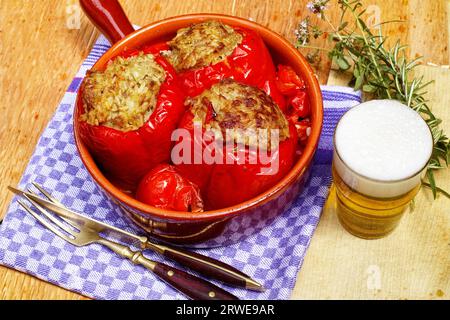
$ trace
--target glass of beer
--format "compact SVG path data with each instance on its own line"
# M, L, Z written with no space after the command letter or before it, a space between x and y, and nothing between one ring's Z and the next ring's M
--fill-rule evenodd
M337 213L339 220L345 229L356 236L367 239L376 239L386 236L396 228L405 210L420 189L422 177L425 173L433 148L433 139L429 127L417 112L397 101L391 100L373 100L359 105L348 111L341 119L336 128L334 136L334 148L332 174L336 188L337 202Z

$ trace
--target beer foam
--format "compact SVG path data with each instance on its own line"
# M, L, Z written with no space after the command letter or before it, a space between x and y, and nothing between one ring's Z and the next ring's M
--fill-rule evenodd
M419 114L407 106L395 100L373 100L361 104L353 108L344 115L338 124L335 134L335 167L340 176L348 185L356 190L368 195L380 197L389 197L404 194L413 188L420 182L421 174L430 158L433 147L433 141L431 133L426 123Z

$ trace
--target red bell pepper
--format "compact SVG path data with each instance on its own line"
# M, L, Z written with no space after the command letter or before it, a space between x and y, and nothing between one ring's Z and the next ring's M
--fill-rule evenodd
M196 185L180 175L173 166L166 164L160 164L146 174L139 184L136 193L136 199L142 202L159 208L164 209L188 212L198 212L203 211L203 202L200 195L200 190Z
M165 81L161 84L154 110L144 125L137 130L125 132L101 125L97 126L92 125L78 119L79 132L82 140L88 148L103 171L113 183L127 191L134 191L141 177L156 165L170 160L170 151L172 146L171 137L172 131L176 128L179 121L184 112L184 94L181 88L176 72L170 64L158 53L159 47L151 46L143 49L144 53L150 53L154 55L156 62L162 66L166 73ZM133 50L122 55L127 57L138 54L140 50ZM82 104L77 107L83 110ZM82 95L83 85L80 90Z
M253 155L255 157L254 151L242 145L238 145L236 149L232 151L228 151L228 155L239 159L239 154L243 154L245 158L244 164L218 164L214 166L209 181L209 187L205 196L208 208L222 208L241 203L258 195L272 187L287 174L294 164L297 144L297 135L294 127L290 124L290 136L287 140L280 142L279 148L270 153L270 160L269 164L262 164L259 160L257 164L249 164L249 158ZM276 168L269 174L264 170L271 167Z
M205 206L207 210L223 208L237 204L250 199L265 191L274 185L282 178L286 175L294 163L297 145L297 133L294 125L290 124L289 129L290 137L280 143L278 148L267 154L270 160L263 163L257 155L257 151L242 144L235 145L233 149L227 149L224 145L221 156L221 163L208 164L204 163L194 164L195 142L199 145L200 157L204 154L206 149L211 146L211 141L193 141L190 139L182 142L190 144L192 153L191 162L187 164L185 163L177 164L178 171L185 177L192 181L200 187L201 191L204 196ZM192 113L188 111L179 125L190 131L190 133L193 137L192 125L186 123L193 118ZM225 163L227 158L231 159L235 159L235 163L229 164ZM257 163L250 163L250 158L258 159ZM273 174L268 174L269 168L274 168ZM202 129L202 135L206 131ZM209 152L214 156L214 152Z
M205 89L209 89L212 85L219 82L224 79L229 78L236 80L238 82L258 87L270 95L280 108L284 112L286 105L285 97L279 91L276 84L276 70L269 52L261 37L254 31L238 27L233 27L236 32L240 33L243 37L242 41L226 59L218 63L197 69L185 71L179 74L183 88L188 96L192 97L202 93Z
M236 143L230 148L222 144L219 148L220 155L215 156L217 149L213 145L214 138L210 139L205 139L204 135L206 131L205 126L211 116L210 109L206 112L205 123L199 128L195 128L194 121L195 116L189 108L180 122L179 127L186 130L190 134L177 141L175 147L179 144L188 145L190 149L188 162L175 163L177 168L180 173L200 187L207 210L219 209L238 204L262 193L274 185L288 173L295 160L297 144L297 133L293 124L289 124L289 136L279 143L279 146L266 154L267 158L263 160L257 154L257 150L241 143ZM206 163L203 154L211 154L213 158L222 160L214 163ZM195 130L201 133L199 140L195 134ZM232 164L227 163L227 159L235 159ZM202 163L195 163L196 156ZM257 159L256 163L249 160Z

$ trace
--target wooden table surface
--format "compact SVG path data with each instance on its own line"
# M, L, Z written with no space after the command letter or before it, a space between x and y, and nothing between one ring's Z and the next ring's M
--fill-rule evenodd
M334 196L332 192L299 274L292 298L297 299L450 299L450 201L442 197L433 202L429 191L423 189L417 198L415 210L406 214L401 224L394 234L384 239L368 241L355 238L344 231L337 221L334 209ZM99 34L82 14L78 29L76 17L79 10L76 0L1 0L0 5L0 111L0 217L4 214L12 197L5 187L17 184L25 168L40 134L47 124L75 73ZM443 118L446 131L450 134L450 78L448 44L449 22L447 13L450 8L450 2L443 0L426 1L414 0L365 0L373 16L379 13L382 20L401 19L406 22L388 28L387 33L410 43L410 56L424 55L426 63L433 63L436 67L424 66L419 70L427 78L437 80L428 94L435 112ZM276 31L290 40L294 40L293 31L300 19L304 17L306 0L186 0L182 1L122 0L123 5L133 23L141 25L167 17L186 13L211 12L231 14L251 19ZM15 271L0 266L0 299L85 299L78 295ZM342 80L333 71L329 76L329 64L324 63L316 69L322 83L340 84ZM443 170L437 177L441 186L450 191L450 170ZM336 11L331 5L330 11L336 19Z

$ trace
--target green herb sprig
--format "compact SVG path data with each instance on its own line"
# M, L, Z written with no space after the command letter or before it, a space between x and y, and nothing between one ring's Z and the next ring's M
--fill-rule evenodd
M362 17L366 11L360 0L337 0L341 12L338 26L333 25L326 13L327 6L330 0L315 0L308 3L307 8L314 14L326 22L331 29L327 34L333 46L331 50L310 46L310 38L317 38L326 32L312 25L309 17L300 22L299 26L295 32L298 48L311 48L317 50L307 55L311 63L317 62L319 49L327 51L329 58L335 61L341 71L352 71L352 77L350 84L357 90L361 90L371 97L381 99L395 99L407 105L419 113L427 123L432 133L434 141L433 153L428 168L424 185L432 190L434 198L440 193L449 198L449 194L436 185L434 171L440 169L447 168L450 162L450 141L440 126L441 120L435 116L427 104L425 88L432 82L425 82L423 77L414 77L413 73L422 57L409 61L406 56L406 46L398 42L389 49L386 44L387 37L382 34L381 25L387 23L392 23L400 21L389 21L376 26L379 31L375 35L364 21Z

